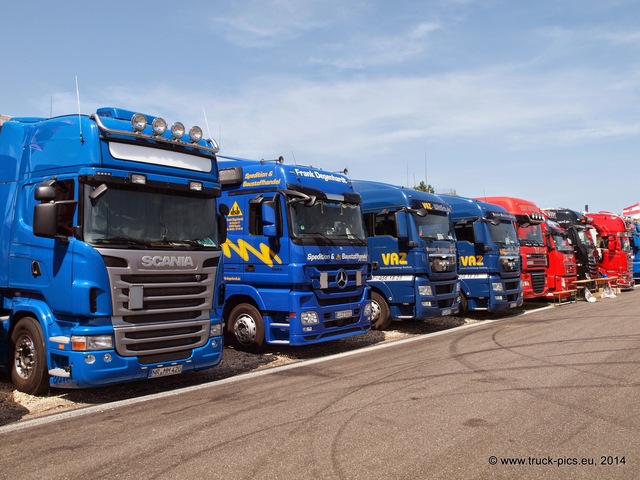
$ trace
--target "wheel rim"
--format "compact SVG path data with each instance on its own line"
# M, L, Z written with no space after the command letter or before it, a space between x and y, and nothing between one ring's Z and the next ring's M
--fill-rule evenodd
M15 357L15 370L19 377L27 381L33 373L36 363L35 354L35 347L32 339L29 336L21 335L16 344Z
M372 317L371 318L372 323L376 322L380 317L381 313L381 309L379 304L375 301L372 301L371 304Z
M243 345L249 345L254 342L256 338L257 326L255 319L251 316L247 314L242 314L236 318L234 325L234 334L239 343Z

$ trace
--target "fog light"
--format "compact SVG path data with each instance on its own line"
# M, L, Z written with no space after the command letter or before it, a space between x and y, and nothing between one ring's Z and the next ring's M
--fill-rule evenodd
M106 363L110 363L112 360L112 355L108 353L107 353L103 355L103 361Z
M155 135L160 136L166 132L167 128L167 124L166 122L163 118L157 117L153 120L152 125L152 129Z
M145 129L147 125L147 120L145 115L140 113L135 113L137 114L134 114L131 121L132 123L132 127L135 132L139 132Z
M432 302L428 301L422 301L421 304L423 307L430 307L432 306Z
M185 133L185 129L184 125L180 122L176 122L172 125L171 130L171 132L174 139L178 140L182 138L183 137Z
M201 182L189 181L189 189L193 191L202 191L203 189L203 185Z
M211 346L214 348L216 348L218 344L218 341L215 339L214 338L211 342Z
M314 311L308 311L306 312L302 312L300 315L300 320L303 325L310 325L317 324L319 323L319 319L318 314Z
M91 355L86 355L84 359L86 364L88 364L90 365L95 363L95 356L90 354Z
M504 296L500 295L496 295L495 298L495 299L499 301L503 301L504 300Z
M197 126L194 126L190 129L189 134L190 140L194 143L195 143L199 142L202 138L203 137L203 133L201 128Z

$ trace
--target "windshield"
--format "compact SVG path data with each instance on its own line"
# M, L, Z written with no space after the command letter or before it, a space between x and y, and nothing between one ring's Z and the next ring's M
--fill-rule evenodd
M446 213L436 212L429 212L426 216L421 216L414 212L412 214L420 237L425 239L436 240L453 240L454 238L452 233L448 215Z
M544 245L542 229L540 224L535 224L533 225L529 225L525 227L521 226L518 226L518 237L521 245L525 245L529 246L534 245Z
M568 240L564 235L560 234L551 234L550 239L552 243L552 246L556 248L557 250L565 252L569 252L573 251L573 248Z
M91 244L136 245L150 247L163 246L192 246L215 247L218 240L215 199L190 195L163 189L132 189L116 185L109 185L107 190L92 200L89 196L94 189L92 185L84 185L84 240Z
M318 200L310 207L302 201L293 201L289 206L292 228L292 237L297 238L308 238L321 237L325 239L349 239L357 240L361 243L366 242L361 210L359 204L346 203L331 201Z
M588 236L587 232L584 230L578 230L577 234L578 238L579 241L581 245L587 247L591 247L591 243Z
M508 245L514 245L518 244L517 235L514 227L512 222L504 221L506 222L499 222L497 225L491 222L487 222L490 233L492 239L495 244Z

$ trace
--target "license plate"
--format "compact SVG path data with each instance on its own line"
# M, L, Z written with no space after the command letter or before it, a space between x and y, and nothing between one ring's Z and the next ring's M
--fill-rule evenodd
M442 316L448 316L452 314L452 310L450 309L444 309L442 312Z
M341 311L337 311L335 316L337 320L338 319L351 317L353 315L352 310L343 310Z
M183 369L183 365L177 365L173 366L161 367L155 368L150 370L148 377L150 378L154 378L168 376L172 375L181 374Z

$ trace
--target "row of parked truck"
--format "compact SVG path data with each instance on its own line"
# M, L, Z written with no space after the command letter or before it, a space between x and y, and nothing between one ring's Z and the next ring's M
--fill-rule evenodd
M183 373L215 366L220 362L225 340L240 349L259 353L267 344L307 345L387 328L393 319L424 319L470 311L496 311L519 308L526 299L575 296L576 280L607 276L621 288L632 288L632 233L621 217L610 213L581 213L567 209L540 209L530 201L507 197L467 198L433 194L378 182L351 180L345 175L306 166L285 164L282 158L256 161L218 155L218 145L195 126L188 131L179 121L170 126L164 119L116 108L101 108L91 115L70 115L46 119L29 117L0 117L0 201L2 206L0 292L0 369L7 371L18 389L35 395L54 387L82 388Z

